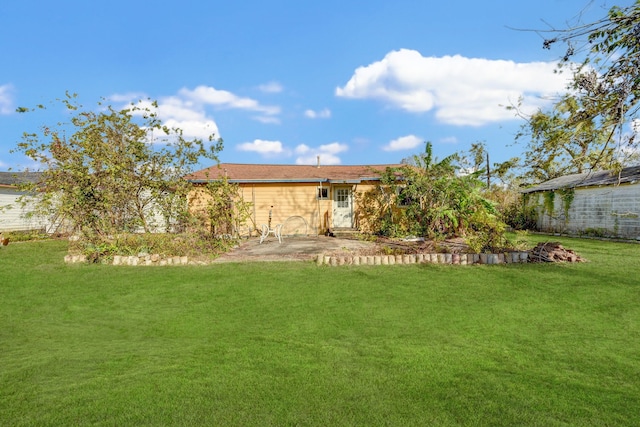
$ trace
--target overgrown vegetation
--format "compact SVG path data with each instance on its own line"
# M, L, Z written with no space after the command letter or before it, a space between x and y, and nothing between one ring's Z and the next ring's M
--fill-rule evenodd
M58 102L69 112L69 122L56 125L43 125L39 132L25 134L15 149L43 167L40 182L22 184L20 189L39 196L35 212L56 219L67 228L91 241L97 240L116 233L140 231L147 232L158 230L175 231L183 230L189 217L186 198L191 186L183 177L203 158L217 160L217 154L222 148L222 142L211 135L207 141L183 138L181 129L164 126L157 115L155 102L141 101L118 110L99 101L97 111L89 109L78 103L76 95L69 94Z
M204 159L217 161L217 155L224 145L211 134L207 140L185 138L181 129L164 126L156 112L156 102L139 101L119 110L99 101L97 111L86 108L77 102L77 95L68 94L54 105L60 104L69 112L69 122L53 126L45 125L38 132L25 134L15 150L27 156L42 167L42 178L39 182L22 184L20 188L30 196L22 201L36 202L32 214L46 216L62 230L78 237L74 250L85 253L94 261L120 253L143 251L152 248L162 253L188 254L197 251L217 253L225 243L214 237L224 225L232 230L247 219L248 206L238 198L238 189L224 180L211 182L204 188L210 200L202 212L190 209L186 199L194 187L185 177ZM210 230L209 235L201 229L205 223ZM169 234L165 236L152 235L155 231ZM21 107L20 112L31 111ZM40 105L35 111L46 108Z
M563 188L556 190L561 197L564 216L565 221L569 221L569 211L575 197L575 188Z
M636 1L628 7L612 6L604 17L593 22L582 22L580 13L576 22L569 22L567 28L551 28L536 32L543 37L543 49L551 49L557 45L563 45L559 62L561 71L572 73L568 91L547 110L539 110L530 115L522 114L518 106L510 107L526 120L516 138L527 145L524 168L526 178L531 183L537 183L567 174L586 172L590 170L619 170L623 167L637 163L639 143L637 136L637 124L640 99L640 2Z
M6 238L8 238L10 242L23 242L37 240L44 240L59 237L58 235L47 233L43 230L30 230L26 231L13 231L3 232L2 235Z
M456 237L464 237L468 239L471 247L478 251L492 251L512 246L505 234L506 226L495 203L489 198L491 194L485 187L480 177L484 173L481 169L465 174L458 173L460 168L457 163L461 159L457 153L439 161L433 158L431 142L426 142L425 154L414 156L408 164L397 168L388 168L383 175L379 185L376 189L359 195L359 206L363 206L359 214L359 223L375 234L392 237L400 237L409 235L425 237L434 240Z
M244 200L241 194L239 184L231 183L225 175L217 179L208 180L206 184L197 188L190 194L189 205L191 206L190 211L194 218L196 229L208 229L212 236L228 236L235 237L239 232L251 219L251 211L252 203ZM251 230L256 229L255 224L251 224Z
M213 258L228 250L236 243L234 239L211 235L204 229L199 232L195 231L188 233L127 233L114 235L95 241L79 240L70 242L69 252L85 255L90 263L110 262L115 255L137 255L141 253L154 254L165 256L188 256L193 259L204 258Z
M507 225L515 230L535 230L537 226L537 208L529 203L527 195L523 195L517 194L513 199L501 205L500 204L501 214L501 218Z

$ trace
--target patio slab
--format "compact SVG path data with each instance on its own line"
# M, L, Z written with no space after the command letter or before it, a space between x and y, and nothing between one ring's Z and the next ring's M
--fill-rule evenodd
M284 237L281 244L275 237L270 237L260 245L258 236L242 241L240 245L216 259L213 263L236 262L286 261L294 261L315 260L319 254L344 250L359 250L373 247L376 243L351 239L321 236L308 236Z

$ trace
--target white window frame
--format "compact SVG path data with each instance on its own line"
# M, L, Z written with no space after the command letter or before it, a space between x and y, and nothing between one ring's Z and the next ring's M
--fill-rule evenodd
M319 186L317 188L316 195L316 199L319 200L330 200L330 194L329 187L325 187ZM324 192L326 192L326 196L323 195Z

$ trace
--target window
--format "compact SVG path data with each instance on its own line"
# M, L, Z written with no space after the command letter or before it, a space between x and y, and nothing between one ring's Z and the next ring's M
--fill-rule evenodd
M318 187L317 190L317 199L322 200L328 200L329 198L329 188Z
M343 189L341 188L336 190L336 195L335 200L337 203L337 207L340 208L349 208L349 202L350 190L348 189Z

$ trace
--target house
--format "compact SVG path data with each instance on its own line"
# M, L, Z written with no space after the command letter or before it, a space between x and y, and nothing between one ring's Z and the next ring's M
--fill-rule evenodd
M47 218L33 215L29 215L31 210L28 204L24 206L17 200L27 194L19 189L20 184L32 182L37 182L41 175L39 172L0 172L0 232L9 231L47 230L52 227Z
M611 171L600 171L569 175L553 179L523 191L526 206L533 207L537 212L537 226L542 231L614 237L633 239L640 239L640 166L623 168L619 173Z
M356 194L372 189L380 180L381 174L388 167L397 167L402 166L397 164L381 165L279 165L223 163L196 172L186 177L191 183L203 185L212 180L216 180L226 177L230 183L238 183L243 201L252 203L251 219L252 227L259 229L262 224L276 225L283 224L282 234L323 234L330 231L358 229L357 213L359 208ZM189 198L203 204L205 195L196 188L194 196Z

